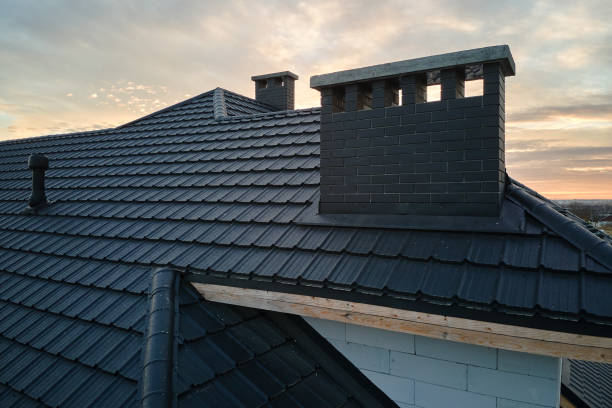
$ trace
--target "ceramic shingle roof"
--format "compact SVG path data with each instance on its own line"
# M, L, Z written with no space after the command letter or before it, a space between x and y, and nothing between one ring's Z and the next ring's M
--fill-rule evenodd
M312 222L319 190L319 109L311 109L243 115L215 120L198 111L191 101L114 130L2 143L1 148L0 243L7 250L59 256L66 258L118 262L146 267L169 265L181 270L189 270L191 279L203 281L221 280L239 285L264 286L281 291L321 291L326 296L365 296L368 303L392 302L397 307L441 310L448 314L471 315L482 311L484 320L524 319L519 324L544 326L561 322L565 331L584 331L612 323L612 298L606 295L612 288L612 247L609 239L592 233L579 220L517 182L508 184L499 225L481 225L473 218L457 225L443 220L436 225L387 221L368 225L339 220ZM20 215L30 191L30 173L26 164L29 153L47 153L51 164L47 174L47 195L53 203L38 218ZM210 112L212 91L195 98Z
M182 147L146 137L155 134L154 128L170 129L181 126L182 115L205 125L214 121L210 114L213 93L209 92L173 108L132 123L123 130L107 130L55 136L2 143L0 165L3 209L0 218L0 384L0 406L5 407L50 406L74 407L125 406L156 406L157 385L145 387L148 378L171 386L173 406L192 407L327 406L331 407L396 406L301 318L208 302L181 275L176 286L176 323L153 317L159 309L151 266L119 259L111 253L140 256L149 251L150 235L159 225L145 202L140 201L150 223L146 235L135 247L120 238L101 251L93 236L61 232L70 223L72 232L95 226L91 222L101 221L98 239L112 230L125 231L130 215L117 222L101 213L99 218L82 206L96 196L108 205L104 211L116 206L127 191L110 180L137 177L140 171L170 175L169 166L192 167L207 160L199 155L208 153L197 147L186 161L169 161L176 146L181 150L199 145L195 139ZM28 217L11 210L25 192L20 177L24 174L19 158L32 148L45 150L56 162L60 184L49 181L51 190L66 195L67 200L53 194L51 207L62 213ZM172 373L170 378L146 372L161 361L159 346L149 346L158 333L152 333L155 327L161 333L170 333L175 353L161 365ZM26 229L39 241L38 248L17 247L8 235L19 231L10 227L36 220L59 227ZM266 110L255 101L223 90L227 115ZM101 183L92 188L76 182L73 176L83 171L93 171L85 180ZM118 154L126 139L140 146L127 155ZM163 202L181 202L190 211L198 201L177 197ZM70 245L48 241L51 236L70 237ZM77 216L76 207L81 207L93 217ZM172 193L176 188L161 188L161 184L154 187L159 192ZM89 159L96 161L100 173L88 164ZM122 177L111 168L119 168L128 172ZM176 229L177 223L170 223L165 228ZM141 139L124 138L127 133ZM146 405L145 396L154 402ZM197 173L184 172L189 178Z
M562 379L562 394L572 402L578 408L608 408L612 403L612 364L601 363L586 361L565 359L563 362Z
M0 299L9 299L3 318L10 319L17 307L39 313L42 321L56 317L87 326L73 338L84 339L78 356L42 351L69 364L86 357L94 363L78 368L102 376L101 359L85 336L90 325L108 333L108 339L118 342L120 335L142 337L150 269L168 266L184 274L183 281L209 282L346 299L413 310L573 332L607 334L612 333L612 246L608 236L597 234L578 219L516 181L508 182L499 222L491 224L474 217L461 219L405 217L353 218L316 216L319 187L319 108L270 113L259 103L226 91L215 90L115 129L12 141L0 143L0 268L10 286L1 285ZM49 205L36 216L21 215L30 193L31 174L27 167L27 156L33 152L46 154L51 161L46 180ZM17 335L36 336L39 324L1 336L10 351L32 349L31 339L13 340ZM138 381L134 366L109 368L117 387ZM13 385L10 389L37 398L43 394L25 392ZM110 365L131 360L107 357ZM117 302L123 306L109 309L106 305ZM114 350L124 349L111 341ZM104 335L89 341L103 341ZM40 306L27 305L35 300Z

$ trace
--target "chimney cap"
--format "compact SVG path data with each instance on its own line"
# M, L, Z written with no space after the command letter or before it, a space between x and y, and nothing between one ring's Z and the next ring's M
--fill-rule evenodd
M283 71L281 72L253 76L250 78L254 81L268 79L287 76L293 78L294 80L298 80L299 79L298 75L293 73L289 71Z
M312 76L310 80L310 87L317 89L351 83L396 77L407 74L424 72L463 66L495 62L500 62L505 76L515 76L515 64L508 45L498 45L424 57L377 65Z
M33 170L34 169L42 169L47 170L49 167L49 161L47 157L41 154L36 153L29 155L28 163L28 167Z

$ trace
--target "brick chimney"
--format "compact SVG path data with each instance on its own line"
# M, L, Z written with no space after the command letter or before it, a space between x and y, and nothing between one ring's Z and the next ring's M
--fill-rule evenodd
M299 79L297 75L289 71L275 73L263 75L253 76L251 78L255 83L255 90L256 100L271 106L280 111L285 110L294 110L295 88L295 80Z
M514 62L508 46L503 45L432 56L321 75L311 77L310 86L321 92L321 153L320 158L321 188L319 213L499 216L505 185L504 138L504 98L505 76L515 75ZM483 78L483 95L464 98L464 81ZM441 83L441 101L427 102L427 85ZM402 95L401 106L398 99L400 88Z

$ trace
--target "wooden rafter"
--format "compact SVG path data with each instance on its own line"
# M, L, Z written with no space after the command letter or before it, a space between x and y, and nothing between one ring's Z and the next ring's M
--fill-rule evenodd
M311 296L199 283L192 283L207 300L236 305L337 321L423 336L496 348L551 356L612 363L612 338L590 336L515 326L404 310L381 306Z

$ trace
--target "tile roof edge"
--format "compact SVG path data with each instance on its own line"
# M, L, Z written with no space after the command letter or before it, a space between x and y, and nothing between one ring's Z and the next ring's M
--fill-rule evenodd
M33 141L37 141L41 139L63 139L78 136L85 136L93 134L103 134L115 130L115 128L105 128L103 129L95 129L84 131L73 132L67 133L53 134L34 136L27 137L23 138L13 139L9 139L0 141L0 145L12 145L25 144Z
M173 388L177 353L176 334L178 323L178 293L180 274L173 269L167 267L155 268L152 272L148 302L148 307L143 348L141 383L139 388L140 400L140 405L145 408L164 407L177 407L176 395Z
M612 271L612 246L610 242L600 237L588 230L586 226L561 212L562 208L551 200L547 199L528 187L509 177L509 182L507 186L506 194L522 205L528 213L560 236L604 265Z
M224 89L218 87L214 90L213 97L213 107L214 119L217 120L222 119L228 116L227 113L224 94Z

